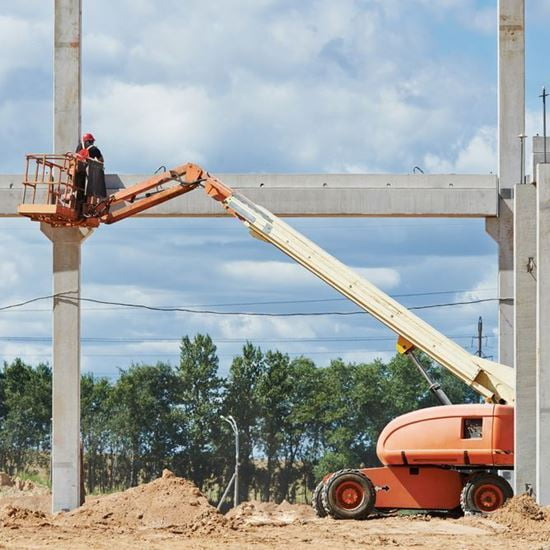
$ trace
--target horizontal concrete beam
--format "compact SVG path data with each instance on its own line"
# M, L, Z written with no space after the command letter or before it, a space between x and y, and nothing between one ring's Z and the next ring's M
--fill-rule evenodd
M288 217L368 216L379 217L497 217L498 192L497 179L495 175L430 175L334 174L216 174L219 179L277 215ZM138 216L143 217L216 217L225 215L219 205L199 191L173 199ZM21 175L0 175L0 217L14 217L22 196ZM115 175L107 175L107 185L110 192L129 186L149 177L149 175Z

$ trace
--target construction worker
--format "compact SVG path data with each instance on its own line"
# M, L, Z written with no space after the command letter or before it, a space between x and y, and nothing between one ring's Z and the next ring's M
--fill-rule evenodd
M95 139L91 133L84 133L82 138L75 151L78 160L79 160L76 172L75 182L76 190L76 204L77 210L80 215L88 215L99 202L107 196L104 172L104 159L99 148L94 145Z

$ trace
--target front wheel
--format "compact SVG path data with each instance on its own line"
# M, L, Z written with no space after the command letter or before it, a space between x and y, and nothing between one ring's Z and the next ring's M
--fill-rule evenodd
M353 519L360 520L364 519L373 511L376 498L376 493L372 483L368 477L359 470L342 470L333 474L327 481L324 486L322 493L322 499L325 510L335 519Z
M507 500L513 496L513 491L507 480L500 476L488 473L475 475L468 480L461 493L461 507L465 514L490 513L502 507Z

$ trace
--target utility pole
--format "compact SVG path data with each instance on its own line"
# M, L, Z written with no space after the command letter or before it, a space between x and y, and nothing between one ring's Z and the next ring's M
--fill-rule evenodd
M477 355L482 358L482 341L483 335L482 337L483 329L483 323L481 315L478 320L478 336L477 334L478 347L476 355Z
M237 424L232 414L227 417L221 415L220 418L228 423L231 427L234 433L235 439L235 467L233 475L226 488L218 504L217 509L219 510L229 491L233 483L234 489L234 507L238 507L239 502L239 434Z
M538 97L542 98L543 110L543 133L544 155L544 163L547 164L547 148L546 143L547 139L546 124L546 97L550 94L548 94L543 86L541 95Z
M521 184L525 184L526 183L525 170L525 141L526 135L522 133L518 137L520 140L521 146L520 159L521 157L520 164L520 179L519 183Z

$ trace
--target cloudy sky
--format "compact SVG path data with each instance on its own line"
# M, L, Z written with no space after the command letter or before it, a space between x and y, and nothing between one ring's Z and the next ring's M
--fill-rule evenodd
M427 173L495 173L496 163L496 0L226 0L222 1L190 0L83 0L83 130L94 132L110 173L150 173L161 166L195 161L214 173L386 172L409 173L418 165ZM230 219L131 220L97 230L83 245L82 297L99 300L216 310L227 315L167 313L84 303L82 315L82 370L112 377L133 362L176 361L180 337L208 331L218 345L222 374L246 340L295 355L305 354L322 366L336 357L359 362L393 355L395 337L367 315L334 316L262 317L239 315L235 312L303 313L355 312L356 308L276 250L251 238L239 223ZM291 224L350 266L358 269L409 307L496 297L496 246L485 232L482 220L394 219L292 219ZM0 0L0 33L3 45L0 61L0 173L21 173L25 153L52 149L52 75L53 3L43 0ZM0 307L51 293L51 247L36 225L28 220L0 219ZM0 313L0 360L19 356L32 363L50 360L51 304L45 301ZM527 7L527 134L541 131L539 90L548 81L546 36L550 18L550 2L530 0ZM484 319L484 352L496 359L496 303L422 309L418 314L470 350L479 315Z

